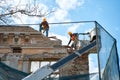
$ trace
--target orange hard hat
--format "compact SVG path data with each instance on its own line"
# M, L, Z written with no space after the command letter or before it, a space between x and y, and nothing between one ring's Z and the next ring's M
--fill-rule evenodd
M73 34L71 33L73 32L68 32L69 35Z
M46 18L43 18L43 21L46 21Z

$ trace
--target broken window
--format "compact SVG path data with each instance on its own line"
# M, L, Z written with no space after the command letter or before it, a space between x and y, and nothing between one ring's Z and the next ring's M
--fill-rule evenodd
M22 49L19 47L14 47L13 49L13 53L22 53Z

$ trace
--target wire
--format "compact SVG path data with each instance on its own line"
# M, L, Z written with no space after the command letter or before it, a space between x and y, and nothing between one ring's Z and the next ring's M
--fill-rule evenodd
M51 24L65 24L78 23L87 23L96 22L94 21L78 21L74 22L65 22L53 23L48 23Z
M51 24L66 24L79 23L88 23L97 22L95 21L77 21L73 22L64 22L52 23L48 23ZM20 25L18 26L30 25L40 25L38 24L9 24L13 26L16 25L14 26Z

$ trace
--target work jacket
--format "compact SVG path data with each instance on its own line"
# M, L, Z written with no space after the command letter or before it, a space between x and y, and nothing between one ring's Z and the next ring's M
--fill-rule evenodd
M43 25L43 29L49 29L49 26L47 21L43 21L40 25L41 28Z
M71 42L72 41L74 41L78 39L78 33L74 33L70 35L70 40L69 39L68 46Z

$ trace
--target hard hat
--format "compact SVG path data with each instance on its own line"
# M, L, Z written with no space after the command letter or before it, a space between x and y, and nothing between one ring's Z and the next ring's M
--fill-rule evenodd
M46 18L43 18L43 21L46 21Z
M68 32L69 35L73 34L71 33L73 32Z

